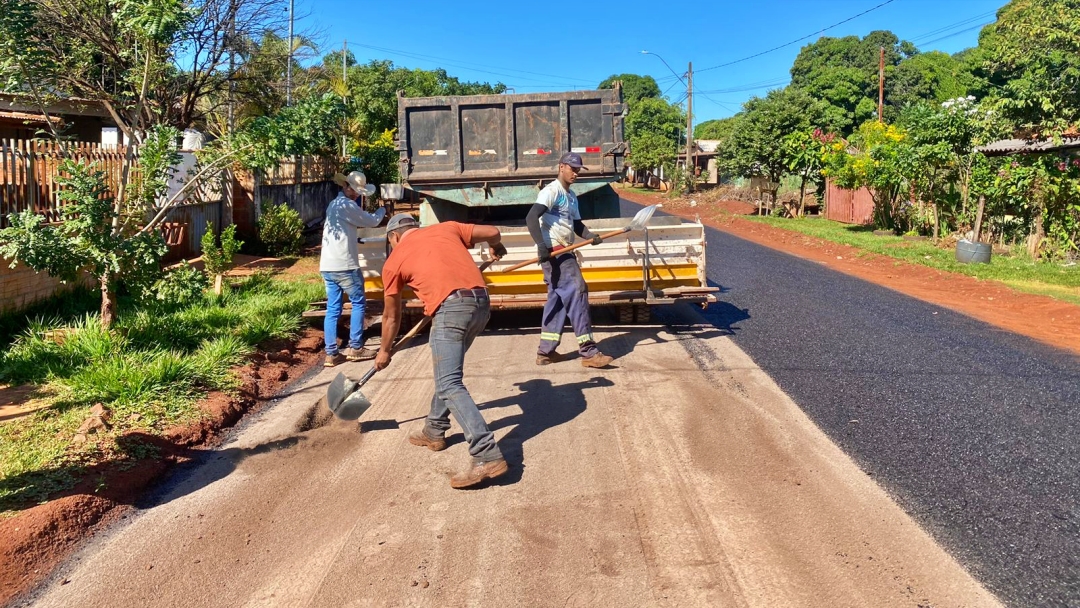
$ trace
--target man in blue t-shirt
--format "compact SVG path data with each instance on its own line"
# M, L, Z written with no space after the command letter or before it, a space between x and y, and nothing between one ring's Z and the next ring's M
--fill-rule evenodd
M556 350L568 315L576 337L583 367L601 368L610 364L613 358L600 352L592 336L589 309L588 289L576 257L573 253L558 255L558 250L573 244L576 234L598 245L602 241L587 228L581 220L577 197L570 189L583 167L580 155L575 153L564 153L560 159L557 178L541 190L526 219L530 233L537 246L548 292L543 314L541 340L536 361L538 365L545 365L562 360Z

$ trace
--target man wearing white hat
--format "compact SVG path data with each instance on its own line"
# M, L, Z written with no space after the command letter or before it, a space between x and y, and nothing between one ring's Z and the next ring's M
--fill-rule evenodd
M333 179L342 189L341 193L328 205L324 222L320 263L320 272L326 284L327 302L324 329L326 349L325 367L333 367L345 361L359 361L373 359L376 355L375 351L363 348L362 332L366 301L364 279L359 265L358 252L358 228L379 226L387 211L382 206L373 214L366 212L355 201L362 196L371 196L375 191L374 185L368 184L362 172L354 171L347 175L336 173ZM348 348L340 353L337 338L337 329L346 295L352 306Z

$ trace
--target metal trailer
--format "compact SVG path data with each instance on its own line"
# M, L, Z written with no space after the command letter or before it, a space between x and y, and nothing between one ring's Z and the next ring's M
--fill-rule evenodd
M627 146L623 136L624 106L619 88L607 90L536 94L398 98L400 171L408 198L420 201L420 222L425 226L448 220L499 225L509 254L484 272L494 309L543 307L547 290L538 264L505 274L501 269L536 256L536 248L523 222L540 189L556 177L559 157L568 150L581 154L585 166L573 188L579 199L582 219L596 233L625 226L629 219L620 219L619 197L610 184L622 175ZM618 305L621 322L645 321L649 306L684 301L699 303L715 302L717 288L708 285L705 270L705 235L702 224L658 215L644 231L632 232L576 251L594 305ZM382 229L361 230L360 256L372 316L380 312L382 294L381 269L387 253ZM406 292L406 311L418 311L421 304ZM473 251L478 264L489 258L487 251ZM310 316L323 315L324 310L312 310Z

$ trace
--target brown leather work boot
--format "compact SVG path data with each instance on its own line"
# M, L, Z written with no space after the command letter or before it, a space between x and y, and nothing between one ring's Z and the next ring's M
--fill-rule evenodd
M582 358L581 361L582 366L588 368L602 368L608 366L613 361L613 357L604 354L598 351L594 356L587 358Z
M334 367L346 361L346 356L340 352L330 355L326 355L324 362L324 367Z
M536 360L536 365L547 365L558 362L563 361L565 357L563 355L553 351L552 353L546 354L538 354Z
M408 439L411 444L417 446L426 447L432 451L440 451L446 449L447 446L445 438L433 438L429 436L422 430L410 435Z
M486 479L490 479L498 477L504 474L508 471L508 463L503 459L499 459L478 464L473 464L469 470L453 475L450 481L452 488L458 489L471 487L481 483Z
M344 352L345 356L348 361L362 361L374 359L377 355L377 351L365 348L356 349L350 348L345 348Z

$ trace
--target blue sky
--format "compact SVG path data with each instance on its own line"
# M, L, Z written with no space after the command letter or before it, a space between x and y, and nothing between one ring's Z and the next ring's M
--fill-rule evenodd
M296 28L315 32L325 51L340 49L344 39L359 61L390 58L397 65L429 69L440 67L464 80L501 81L520 93L593 88L608 75L627 72L653 75L673 102L683 97L686 89L658 57L640 54L643 49L659 55L681 76L692 60L695 72L695 123L732 115L749 98L786 84L790 67L800 47L822 36L864 35L876 29L888 29L924 50L939 50L951 53L976 45L981 24L989 23L1006 0L721 0L671 3L635 0L616 2L550 2L405 0L400 2L360 2L341 0L299 0L296 12L309 14ZM753 55L809 35L806 40L729 66L707 69ZM826 31L821 30L869 10L873 10Z

